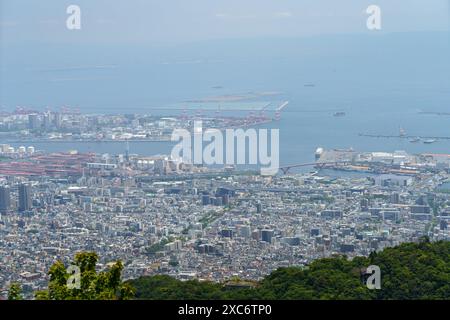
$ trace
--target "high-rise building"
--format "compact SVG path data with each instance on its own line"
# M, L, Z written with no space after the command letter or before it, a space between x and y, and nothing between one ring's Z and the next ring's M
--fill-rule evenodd
M222 237L232 238L233 237L233 233L231 229L222 229L220 233Z
M210 196L208 195L203 195L202 198L202 205L209 205L210 203Z
M51 114L50 112L46 112L45 114L44 112L43 119L43 126L45 130L49 130L51 127L52 122L51 119Z
M370 204L369 200L370 199L364 198L360 200L360 203L361 211L366 212L370 211L369 210L369 206Z
M399 204L400 202L400 197L399 193L395 193L395 192L390 195L390 202L393 204Z
M221 197L217 197L212 199L214 205L217 206L222 206L223 202Z
M11 203L10 192L10 188L7 186L0 186L0 212L6 212L10 209Z
M41 125L39 117L37 114L30 114L29 116L28 114L29 128L30 129L38 129L40 126Z
M20 184L19 187L19 211L21 211L21 212L30 210L32 207L32 190L31 185L27 184Z
M59 113L54 113L54 123L55 127L59 129L60 127L61 129L62 119L62 115Z
M320 235L320 229L318 228L312 228L311 227L310 232L311 237L318 236Z
M229 205L229 196L227 195L223 195L222 198L222 204L226 206Z
M271 243L274 234L274 230L269 230L265 229L261 231L261 240L265 242Z
M238 225L239 236L245 238L250 238L251 236L251 229L249 225L240 225L239 227Z

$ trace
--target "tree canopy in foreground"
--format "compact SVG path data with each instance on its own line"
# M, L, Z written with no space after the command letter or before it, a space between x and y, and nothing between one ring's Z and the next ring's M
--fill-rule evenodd
M35 293L36 299L41 300L123 300L133 298L134 294L133 288L128 284L122 282L121 277L121 273L123 269L123 265L121 261L117 261L106 271L97 272L96 267L98 260L97 254L92 252L82 252L76 254L72 265L78 267L80 272L79 286L72 282L73 275L69 272L63 262L59 261L52 265L48 273L50 277L48 289L43 291L39 291Z
M372 254L368 257L357 257L350 260L343 256L339 256L315 260L306 268L296 267L280 268L258 282L244 281L235 278L223 283L193 280L189 281L180 281L165 275L147 276L125 282L121 281L122 263L119 261L111 265L107 271L96 272L98 257L96 253L84 252L76 254L73 265L78 267L80 272L79 288L71 288L67 285L71 276L63 263L58 261L49 270L50 281L47 290L35 292L36 299L59 300L102 300L139 299L164 300L170 299L217 300L244 299L263 300L268 299L297 300L336 299L340 300L349 299L367 300L372 299L450 299L450 241L430 242L427 238L418 243L407 243ZM364 277L365 269L371 265L379 266L381 271L381 290L369 290L365 284ZM12 300L22 299L20 286L15 283L11 285L8 298Z
M136 290L136 299L196 299L201 300L224 299L293 299L297 300L308 299L356 299L360 300L375 299L450 299L450 242L442 241L432 243L425 239L419 243L407 243L372 254L368 257L357 257L351 260L343 256L315 260L306 268L295 267L283 268L276 270L259 282L252 284L233 281L226 283L200 282L196 280L182 282L168 276L161 275L149 277L143 277L129 282ZM380 267L381 273L381 290L370 290L366 287L362 274L369 265L376 265Z

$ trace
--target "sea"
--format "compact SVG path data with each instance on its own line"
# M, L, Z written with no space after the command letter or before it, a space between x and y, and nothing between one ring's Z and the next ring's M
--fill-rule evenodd
M50 44L29 44L0 49L0 107L8 112L18 106L39 110L57 110L65 105L87 113L142 113L167 116L178 115L185 106L190 116L207 107L199 100L212 97L257 94L256 98L233 102L229 112L221 104L229 106L228 102L209 103L205 114L215 115L220 108L222 115L246 116L250 111L232 111L243 105L290 102L280 115L280 119L262 127L280 129L280 162L282 166L314 161L315 150L319 147L327 149L353 149L357 151L387 151L405 150L410 153L450 153L450 140L439 140L432 144L414 143L408 139L363 137L359 134L399 135L400 130L411 136L435 136L450 137L450 115L436 113L450 113L450 33L441 32L413 33L338 35L290 39L234 39L159 47L132 45L123 46ZM55 152L72 150L113 154L124 153L126 147L124 142L79 142L33 143L35 149ZM130 153L145 155L169 154L173 146L172 142L129 142ZM336 117L335 112L344 112L343 116ZM31 145L18 142L12 146ZM263 92L276 92L265 96Z

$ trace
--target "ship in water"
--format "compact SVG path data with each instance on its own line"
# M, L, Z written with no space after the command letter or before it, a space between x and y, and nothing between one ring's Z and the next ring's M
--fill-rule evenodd
M416 137L411 139L408 141L411 143L417 143L421 141L421 138L420 137Z
M343 117L347 114L344 112L336 112L332 115L334 115L334 117Z
M428 140L424 140L423 143L426 144L432 144L438 141L435 139L426 139Z

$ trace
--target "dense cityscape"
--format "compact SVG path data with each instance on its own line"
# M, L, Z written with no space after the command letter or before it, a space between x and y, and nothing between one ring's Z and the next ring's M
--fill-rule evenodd
M41 112L19 107L13 112L0 112L0 137L8 141L29 142L77 142L140 141L170 141L172 130L186 128L189 123L188 119L194 117L202 119L207 127L220 129L238 127L246 127L270 122L280 116L276 111L273 118L262 111L252 112L246 117L231 116L223 115L219 112L208 117L205 110L196 110L195 115L190 115L192 110L182 109L180 117L156 117L149 114L83 114L75 108L64 107L59 111L49 111ZM283 109L289 102L285 102L277 108Z
M353 150L329 150L317 148L315 169L298 172L281 171L275 176L262 176L255 172L230 166L212 168L184 163L167 155L145 156L130 153L127 149L123 154L80 153L74 150L62 153L52 153L36 150L32 145L15 148L3 143L0 147L0 257L3 262L0 271L0 286L5 297L10 283L21 283L28 298L32 298L35 291L44 288L48 281L47 269L58 259L68 263L75 252L94 251L101 257L100 270L119 258L125 263L124 279L134 279L144 275L168 274L180 280L195 279L219 282L236 277L249 280L258 280L280 267L304 266L316 259L341 254L351 257L368 254L406 242L413 242L425 236L433 240L448 240L450 212L450 155L434 154L411 155L403 151L389 152L357 152ZM35 126L34 115L28 115L28 130ZM57 129L56 116L48 126ZM174 129L161 123L162 131ZM42 131L45 125L42 121L37 129ZM129 115L128 118L143 119L137 115ZM110 118L123 119L127 117L118 115ZM186 127L191 127L191 121L184 121ZM173 123L182 122L173 117Z

